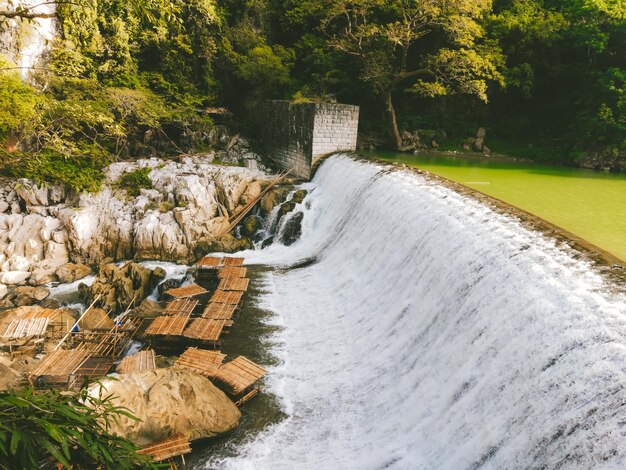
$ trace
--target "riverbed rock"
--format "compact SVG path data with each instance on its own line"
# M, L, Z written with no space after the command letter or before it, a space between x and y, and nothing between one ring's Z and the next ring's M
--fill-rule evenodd
M272 189L261 198L260 204L262 211L266 214L270 214L274 208L285 201L292 188L287 186L283 186Z
M6 271L0 275L0 280L3 284L12 285L18 285L23 283L30 277L31 273L27 271Z
M13 300L14 304L19 307L22 306L33 305L47 298L50 294L49 290L45 288L41 287L25 286L20 286L15 289L15 296Z
M80 320L79 324L79 328L82 330L99 329L104 328L109 329L113 327L114 323L112 318L108 316L106 311L102 309L98 308L91 308Z
M2 284L0 284L0 300L2 300L6 297L8 293L8 289L6 285Z
M71 283L84 278L93 272L90 267L83 264L67 263L58 268L56 272L59 282L64 283Z
M304 215L302 211L298 211L291 216L287 219L281 232L281 241L284 245L289 246L291 245L300 238L302 231L302 222Z
M127 408L139 421L134 420L121 416L118 423L113 423L110 431L126 438L141 446L178 434L183 434L191 440L214 437L230 431L238 426L241 416L240 411L225 394L204 377L194 372L176 368L168 368L121 375L114 380L105 380L89 389L92 395L113 396L113 404Z
M253 215L246 218L243 223L241 227L241 234L247 237L252 238L259 229L261 228L262 224L259 218Z
M160 304L156 302L149 299L145 299L139 306L129 312L133 317L146 318L155 318L161 315L164 309Z
M211 252L215 252L232 253L239 251L253 248L253 245L250 239L246 237L237 238L231 234L227 234L212 242L209 246L207 251Z
M98 275L91 286L79 284L79 290L89 305L96 300L95 305L109 312L120 312L124 310L130 305L139 305L145 298L149 296L159 283L165 278L166 274L162 268L150 269L136 263L130 262L120 267L114 264L104 264L100 266Z

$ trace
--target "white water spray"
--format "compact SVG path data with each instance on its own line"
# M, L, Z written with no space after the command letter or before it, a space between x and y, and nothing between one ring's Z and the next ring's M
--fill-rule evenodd
M207 467L246 469L333 469L592 468L624 468L626 462L626 304L622 296L609 293L601 278L567 249L476 201L435 184L410 171L396 170L339 156L324 162L310 188L301 239L290 247L274 245L265 250L243 254L250 262L292 267L266 274L262 306L276 313L273 322L279 326L274 353L282 362L270 370L265 389L278 396L288 418L257 435L241 448L237 457L207 462Z

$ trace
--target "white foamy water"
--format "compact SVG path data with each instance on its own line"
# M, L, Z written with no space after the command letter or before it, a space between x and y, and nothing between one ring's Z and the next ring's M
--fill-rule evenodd
M516 221L409 171L384 171L384 167L343 157L331 157L320 169L310 188L301 240L290 247L274 246L262 251L244 253L248 261L286 267L266 274L262 306L276 313L273 322L281 328L273 339L280 364L269 369L265 389L278 397L288 418L251 438L235 458L207 462L207 467L242 469L348 469L581 468L624 468L626 461L626 305L623 298L608 293L603 281L584 263L539 234L526 230Z

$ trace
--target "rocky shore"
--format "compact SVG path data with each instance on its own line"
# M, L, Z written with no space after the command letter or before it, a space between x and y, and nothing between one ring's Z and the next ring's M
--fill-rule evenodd
M72 282L106 259L114 261L131 259L140 260L148 259L189 263L208 251L233 251L251 247L250 240L245 237L237 239L231 235L220 236L230 216L259 194L268 182L269 176L260 170L212 164L213 154L185 157L178 161L150 159L112 164L108 169L103 190L96 194L72 194L57 186L40 187L28 180L3 179L0 183L0 298L7 294L6 286L24 285L37 286L56 281ZM151 188L142 188L135 197L118 185L123 174L147 168Z

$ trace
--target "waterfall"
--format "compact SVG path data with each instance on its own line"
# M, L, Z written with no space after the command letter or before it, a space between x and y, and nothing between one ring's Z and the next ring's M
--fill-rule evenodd
M277 396L288 418L251 437L235 456L206 462L207 468L259 469L340 469L589 468L623 468L626 464L626 300L569 249L466 196L462 196L411 171L395 169L338 155L324 162L308 189L301 239L288 248L275 244L265 250L244 252L247 261L280 267L266 274L260 304L275 313L272 321L279 329L272 341L279 364L269 368L265 389Z
M33 68L38 66L48 52L50 43L54 39L56 32L56 20L52 18L40 18L30 21L17 18L4 21L0 18L0 54L3 54L16 64L23 78L27 79ZM39 0L6 0L0 2L0 10L13 11L18 8L32 7L32 13L53 14L57 8L53 2L43 2Z

